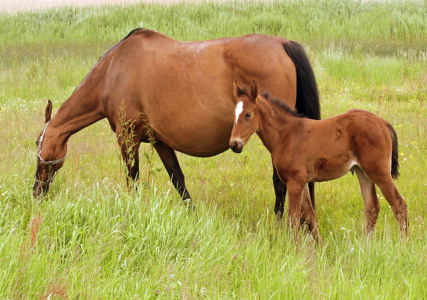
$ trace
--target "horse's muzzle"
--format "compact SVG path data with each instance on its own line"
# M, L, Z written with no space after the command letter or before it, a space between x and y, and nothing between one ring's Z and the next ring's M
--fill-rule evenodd
M37 182L35 182L33 186L33 197L37 199L37 198L41 198L45 196L47 194L49 187L49 185L47 184L43 185Z
M241 153L243 149L243 143L242 143L239 141L233 140L235 141L230 141L230 147L233 152L237 153Z

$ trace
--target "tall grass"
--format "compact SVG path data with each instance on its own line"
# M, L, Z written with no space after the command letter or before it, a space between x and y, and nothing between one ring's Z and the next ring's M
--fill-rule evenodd
M155 298L398 298L422 299L427 297L426 205L427 183L425 178L427 145L426 132L426 20L425 5L419 2L365 3L346 1L291 1L280 3L205 3L198 5L183 4L167 6L141 4L131 7L68 8L0 16L0 194L0 298ZM257 32L280 35L303 43L311 59L319 85L323 117L332 116L352 108L362 108L378 114L391 122L398 133L401 176L396 183L409 205L410 239L402 240L390 208L380 193L381 210L374 236L370 239L365 238L363 204L356 177L349 175L335 181L316 184L319 230L325 242L317 247L306 235L299 246L291 240L285 224L276 224L273 212L274 196L271 179L271 159L258 139L254 137L240 156L227 152L212 158L202 159L178 154L188 187L197 207L195 214L185 210L157 156L141 162L141 176L137 191L127 190L117 142L106 121L99 122L73 136L69 141L67 160L51 187L50 195L42 201L33 200L31 191L36 155L35 138L42 128L45 99L52 98L55 110L68 97L99 57L133 28L141 26L154 29L178 39L197 40Z

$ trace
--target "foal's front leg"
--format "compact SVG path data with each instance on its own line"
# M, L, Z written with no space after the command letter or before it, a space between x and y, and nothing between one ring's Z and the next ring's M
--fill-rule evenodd
M316 217L315 211L313 206L312 199L310 196L309 185L305 183L304 187L302 197L301 211L302 217L307 225L310 232L317 243L321 242L321 238L319 234Z
M300 183L293 180L287 181L288 194L289 198L288 211L288 223L290 227L293 232L297 241L299 230L301 225L300 221L301 215L301 206L302 196L304 185Z

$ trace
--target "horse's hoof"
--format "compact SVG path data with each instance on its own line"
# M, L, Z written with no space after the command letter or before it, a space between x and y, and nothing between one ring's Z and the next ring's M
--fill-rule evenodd
M191 211L195 211L195 204L194 206L192 199L190 198L186 198L188 199L183 200L185 206Z

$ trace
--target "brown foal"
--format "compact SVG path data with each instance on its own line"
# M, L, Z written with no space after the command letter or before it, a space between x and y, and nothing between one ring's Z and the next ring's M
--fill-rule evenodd
M319 238L315 212L307 196L307 183L325 181L338 178L350 171L357 173L364 201L367 230L369 234L375 227L380 207L374 184L379 187L389 203L398 222L402 233L406 235L408 227L407 204L396 188L392 178L398 178L398 146L396 133L388 122L369 112L355 109L334 117L322 120L313 120L305 118L278 101L269 99L258 94L258 87L254 80L249 93L234 80L234 92L237 102L235 109L235 120L230 140L230 148L235 152L240 152L252 134L256 132L265 146L271 153L274 165L280 178L288 187L289 199L288 222L298 233L300 217L305 219L315 238Z

